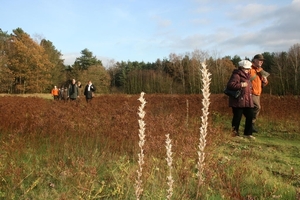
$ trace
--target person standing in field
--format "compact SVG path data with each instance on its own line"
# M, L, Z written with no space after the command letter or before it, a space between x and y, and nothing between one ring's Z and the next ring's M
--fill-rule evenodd
M74 79L72 79L72 82L69 86L69 90L68 88L69 94L69 99L72 101L76 100L79 96L79 91L77 83L76 85L76 80Z
M59 91L57 87L58 86L54 86L54 87L51 92L52 96L53 96L54 100L58 100L59 98Z
M65 103L68 99L69 98L68 89L66 86L63 90L62 99L62 101L63 99Z
M239 67L233 71L231 76L227 84L227 88L231 90L241 90L241 95L237 98L229 96L229 106L232 107L233 116L232 121L232 126L233 136L239 136L239 128L242 117L244 115L246 119L245 121L244 136L250 139L256 139L252 134L252 128L253 108L254 104L253 103L251 91L252 89L252 85L250 79L250 74L249 72L251 68L252 63L247 60L243 60L238 63Z
M63 95L64 87L61 87L59 90L59 100L63 100Z
M86 101L87 103L91 102L92 99L94 95L94 93L96 89L94 85L92 83L90 79L85 87L84 92L85 98L86 96Z
M253 110L253 115L252 126L253 132L257 133L258 131L255 125L255 123L260 112L261 108L260 98L262 91L263 87L268 84L268 82L267 78L269 75L269 73L265 72L262 67L262 65L265 59L264 59L263 55L259 54L258 54L254 56L252 60L252 64L250 72L250 79L252 83L252 90L254 107Z
M82 85L80 81L77 81L78 91L78 96L82 95L81 94L81 89Z

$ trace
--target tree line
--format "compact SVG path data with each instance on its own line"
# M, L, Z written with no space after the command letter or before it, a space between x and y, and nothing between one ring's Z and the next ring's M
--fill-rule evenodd
M76 59L73 65L65 65L61 52L57 50L51 41L44 39L34 39L20 28L16 28L10 35L0 29L0 93L20 94L29 93L49 93L55 84L59 87L68 85L73 78L80 81L84 84L89 80L93 81L98 93L121 93L136 94L142 91L149 93L184 94L200 94L202 86L201 78L201 63L205 61L212 75L211 88L211 93L222 93L233 69L237 67L238 62L243 59L237 55L218 58L211 55L207 52L196 49L192 52L181 54L170 53L169 58L157 59L155 62L121 61L116 62L111 60L109 67L104 67L101 60L99 60L87 48L81 51L81 56ZM266 60L263 65L263 68L270 73L269 80L270 84L263 91L275 95L299 95L300 67L300 44L298 43L291 46L288 52L264 52L262 53ZM250 60L253 58L242 58Z

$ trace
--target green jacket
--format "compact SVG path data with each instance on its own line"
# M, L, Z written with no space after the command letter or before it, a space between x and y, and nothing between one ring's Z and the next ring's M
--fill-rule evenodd
M69 89L69 98L74 99L75 99L79 96L79 92L77 84L70 84Z

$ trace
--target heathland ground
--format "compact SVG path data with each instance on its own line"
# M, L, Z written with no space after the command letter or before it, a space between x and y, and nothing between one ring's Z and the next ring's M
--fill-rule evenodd
M136 199L134 185L137 177L139 145L138 108L140 104L138 95L99 95L88 105L82 96L78 102L53 101L49 94L35 95L0 95L0 199ZM145 161L143 168L142 182L143 192L141 199L166 199L168 186L166 181L169 171L166 161L166 134L170 135L173 155L172 174L174 182L172 199L195 199L197 193L201 194L201 199L300 199L300 120L300 98L295 96L275 96L264 94L262 98L262 110L258 123L259 132L254 140L231 137L230 129L231 111L228 105L228 97L222 94L211 95L211 98L204 173L205 182L198 188L196 164L202 113L201 95L173 95L147 94L143 97L148 101L145 108L146 114L144 120L146 124L144 149Z

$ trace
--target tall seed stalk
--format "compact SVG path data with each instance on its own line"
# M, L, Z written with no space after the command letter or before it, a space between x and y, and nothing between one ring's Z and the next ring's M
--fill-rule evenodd
M201 63L202 67L201 69L202 75L203 88L201 89L203 94L202 104L202 106L203 104L201 121L202 121L200 129L200 135L198 149L197 154L198 152L198 161L197 165L198 171L197 173L198 181L197 200L199 197L199 190L204 181L203 172L205 164L204 162L205 158L205 153L204 151L206 144L207 129L208 123L208 117L209 111L208 113L210 102L210 98L209 100L210 94L210 90L209 88L211 80L210 76L212 74L208 72L207 66L205 63Z
M166 159L168 167L169 167L169 175L167 177L167 183L169 187L168 186L167 193L167 199L170 200L172 196L173 192L173 183L174 181L172 177L172 148L171 139L169 138L169 134L167 134L166 137L166 143L167 157Z
M145 126L144 117L146 112L144 110L145 104L146 106L146 101L144 98L144 92L141 92L140 97L138 100L142 103L141 104L138 109L138 114L140 118L138 121L139 125L139 142L140 152L138 155L138 160L139 168L137 171L137 177L135 185L135 192L137 200L139 200L141 195L142 195L143 190L142 185L142 179L141 181L142 173L142 166L144 163L144 157L143 148L145 141Z

